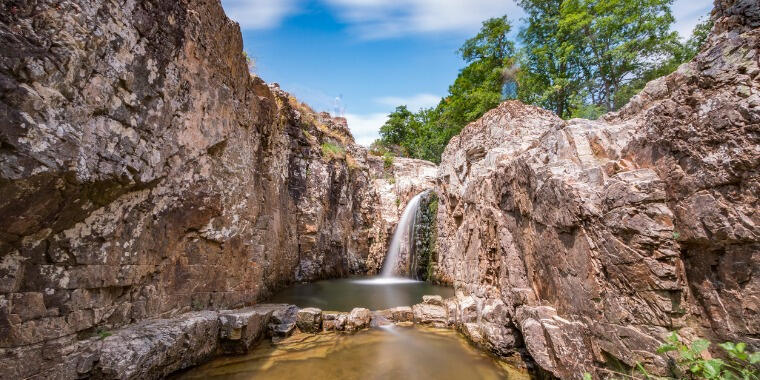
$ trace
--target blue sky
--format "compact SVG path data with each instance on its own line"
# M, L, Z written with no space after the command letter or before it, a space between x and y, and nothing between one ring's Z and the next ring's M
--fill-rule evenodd
M346 117L357 142L367 145L377 137L379 128L396 105L406 104L413 110L437 104L464 65L455 51L468 38L475 34L483 20L507 14L515 27L514 35L521 25L522 11L512 0L221 0L228 16L240 24L243 34L245 49L255 62L255 73L268 82L275 82L318 111L340 112ZM688 36L699 18L707 15L712 7L712 0L676 0L672 9L677 22L673 27L683 36Z

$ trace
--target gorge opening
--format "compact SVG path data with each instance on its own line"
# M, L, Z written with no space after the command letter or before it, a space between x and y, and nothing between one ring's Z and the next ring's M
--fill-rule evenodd
M269 302L294 304L300 307L317 307L324 310L349 311L355 307L363 307L372 310L379 310L402 306L408 306L419 302L424 295L436 295L445 298L454 296L453 288L432 283L417 278L418 266L422 260L416 255L417 238L424 234L416 229L417 223L423 214L422 205L427 206L432 191L424 190L411 198L404 208L395 227L385 256L380 274L375 276L334 279L305 283L300 283L284 289L272 297Z

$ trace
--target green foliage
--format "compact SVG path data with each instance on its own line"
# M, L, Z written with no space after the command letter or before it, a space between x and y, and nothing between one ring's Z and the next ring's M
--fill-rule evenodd
M380 139L376 139L376 140L372 142L369 148L369 153L376 156L383 156L390 151L385 147Z
M635 95L643 89L647 82L669 74L675 71L682 63L690 61L699 52L706 41L713 24L712 20L708 19L700 22L694 29L690 38L684 42L678 40L668 41L670 43L662 47L662 50L666 52L665 57L620 88L620 89L615 95L614 103L616 108L622 107Z
M324 142L321 146L323 157L329 160L335 158L343 158L345 154L345 149L341 146L335 143L329 142Z
M413 112L403 105L396 108L380 131L381 139L377 145L387 150L397 151L400 155L428 160L439 163L441 154L450 139L461 131L466 124L475 120L507 98L516 98L516 84L514 76L515 52L514 42L507 37L511 30L511 25L506 16L486 20L478 34L465 42L458 51L468 65L462 69L454 82L449 88L449 95L440 101L438 106Z
M630 1L626 0L520 0L519 4L524 8L527 14L528 25L519 35L525 46L521 52L518 95L521 100L550 109L562 117L588 116L595 117L599 115L599 110L609 111L619 108L636 91L624 87L650 70L671 53L667 48L678 42L677 33L669 31L674 19L670 10L671 0Z
M485 21L477 35L465 41L458 52L467 64L459 73L445 98L435 107L414 112L403 105L396 108L380 131L381 139L372 145L373 154L383 155L388 150L398 155L424 159L439 163L441 155L450 139L461 131L464 126L480 117L506 99L513 98L551 110L563 118L581 118L596 119L604 113L621 108L651 80L673 72L680 64L689 60L700 50L711 28L709 20L699 24L688 41L682 42L670 28L674 20L670 8L673 0L518 0L526 15L526 27L518 33L523 46L518 53L509 37L512 27L506 16Z
M302 128L302 130L303 134L306 139L311 140L313 139L313 135L304 128Z
M711 346L710 342L704 339L698 339L687 345L681 342L680 338L676 332L672 332L663 345L658 348L657 353L674 353L678 371L675 375L679 378L720 379L732 379L755 380L760 379L760 352L747 352L745 343L726 342L718 345L726 355L726 359L716 358L705 359L703 353Z
M638 378L659 380L680 379L733 380L760 380L760 352L752 352L748 351L745 343L739 343L727 342L716 345L722 349L721 358L711 358L706 353L712 343L704 339L696 339L689 345L683 343L676 332L672 332L667 338L665 343L655 351L659 354L668 354L674 361L675 366L671 369L673 373L671 377L662 377L649 374L639 362L635 366L638 376L615 371L607 371L613 374L612 378ZM588 380L592 378L590 374L584 373L583 379Z
M96 334L100 340L102 340L112 335L113 334L109 331L101 328L98 328L96 332Z
M383 155L383 160L384 168L389 170L392 166L394 162L394 156L389 152L385 152Z
M243 51L243 55L247 65L249 73L253 73L255 70L255 63L252 58L248 55L246 51Z

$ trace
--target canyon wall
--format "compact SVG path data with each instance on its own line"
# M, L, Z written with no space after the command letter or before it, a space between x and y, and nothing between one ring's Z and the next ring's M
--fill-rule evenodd
M716 341L744 341L755 351L760 347L760 6L756 0L717 0L712 16L716 24L702 53L670 75L649 83L625 108L596 120L559 120L553 113L515 101L507 101L468 126L447 145L439 170L438 247L437 280L454 284L461 303L471 307L473 314L459 326L469 335L481 336L487 343L507 342L512 344L491 346L501 354L520 349L520 340L539 366L560 378L581 378L584 372L607 377L606 368L625 368L640 363L655 374L667 371L665 358L654 353L669 331L678 329L687 340L702 337ZM493 331L494 319L503 328Z
M8 1L0 3L0 242L0 372L12 378L54 375L59 359L80 339L148 318L167 317L191 310L230 308L255 303L290 282L366 273L381 263L393 219L383 217L398 209L395 198L404 203L414 185L381 187L385 171L398 183L407 183L405 175L418 176L417 166L429 170L427 163L408 163L409 170L385 168L382 160L355 144L344 119L316 113L276 87L248 74L239 26L226 17L218 0L149 1ZM381 197L394 197L392 211L384 210Z

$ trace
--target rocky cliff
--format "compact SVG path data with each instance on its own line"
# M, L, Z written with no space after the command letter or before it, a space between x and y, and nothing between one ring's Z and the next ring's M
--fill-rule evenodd
M656 374L667 370L665 359L653 353L669 332L679 328L682 336L747 342L754 350L760 349L760 19L760 4L755 0L717 0L713 16L716 23L706 47L695 59L668 76L651 82L627 106L596 121L578 120L563 121L548 111L509 100L464 129L446 148L439 172L438 255L437 278L454 284L461 299L471 296L476 313L462 329L502 353L515 349L522 337L529 353L542 368L561 378L580 378L585 371L605 376L604 368L634 366L637 361ZM493 309L500 309L496 319L501 329L493 330Z
M248 74L239 27L225 16L218 0L93 2L82 0L52 2L7 0L0 3L0 231L0 372L14 378L54 374L56 361L81 339L151 317L167 317L191 310L229 308L255 303L289 282L364 273L381 262L392 219L386 219L381 197L399 198L403 203L411 186L385 188L376 183L384 163L355 144L343 119L316 113L286 93ZM404 174L399 169L395 183L404 182Z

